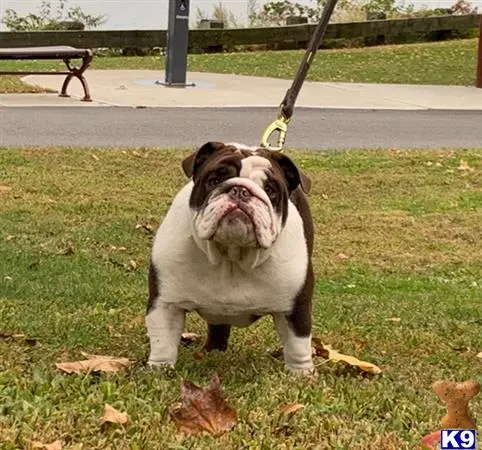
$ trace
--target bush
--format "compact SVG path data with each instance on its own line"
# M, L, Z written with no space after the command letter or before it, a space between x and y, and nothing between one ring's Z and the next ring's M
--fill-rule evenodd
M9 8L5 12L4 17L1 22L11 31L32 31L95 28L105 23L106 19L106 15L95 16L84 13L80 7L73 7L67 8L67 0L58 0L55 11L49 0L43 0L39 8L37 13L30 13L24 16L19 16L15 10Z

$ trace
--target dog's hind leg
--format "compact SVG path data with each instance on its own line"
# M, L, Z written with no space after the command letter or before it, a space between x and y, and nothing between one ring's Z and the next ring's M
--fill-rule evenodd
M207 340L205 344L204 349L209 352L214 350L225 351L227 350L231 327L230 325L216 325L208 324L208 335Z

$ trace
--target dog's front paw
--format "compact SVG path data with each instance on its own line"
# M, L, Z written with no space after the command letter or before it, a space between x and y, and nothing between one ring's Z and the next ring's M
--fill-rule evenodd
M315 375L316 371L314 366L313 364L295 365L288 365L288 364L284 367L291 373L302 376L306 377L310 377L314 375Z
M147 363L147 366L152 369L157 369L170 370L175 368L175 364L169 361L161 360L157 360L149 359Z

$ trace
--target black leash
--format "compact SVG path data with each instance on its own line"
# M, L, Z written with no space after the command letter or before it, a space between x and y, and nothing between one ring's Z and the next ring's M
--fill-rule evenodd
M280 107L278 118L271 124L266 129L262 137L261 146L274 151L281 151L283 147L287 131L287 126L293 114L295 103L315 55L321 43L338 0L327 0L323 10L321 18L311 38L303 59L291 86L287 91ZM275 132L279 132L277 147L272 146L269 141L271 137Z

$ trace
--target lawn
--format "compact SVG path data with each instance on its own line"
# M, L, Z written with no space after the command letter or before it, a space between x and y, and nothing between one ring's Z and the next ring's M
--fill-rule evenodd
M314 335L338 350L376 364L384 371L378 375L362 374L354 368L317 358L318 376L308 381L283 372L282 363L269 354L278 344L269 317L247 329L235 330L228 353L200 354L200 342L181 349L177 370L164 374L145 370L148 342L142 321L147 293L147 268L152 234L184 179L179 164L186 151L151 149L0 149L0 332L21 334L37 340L0 339L0 433L3 450L29 448L29 441L53 442L60 439L68 449L288 449L413 450L422 436L436 429L445 409L430 387L436 379L481 379L482 323L481 293L482 279L482 152L478 150L402 151L379 150L325 153L289 152L314 181L311 203L316 224ZM228 403L239 412L236 428L221 437L193 437L180 441L167 409L179 400L181 377L205 386L215 372L219 375ZM129 357L135 366L112 375L65 375L56 368L55 362L83 359L81 352ZM100 426L99 421L105 402L130 416L129 425ZM281 403L302 403L304 408L290 418L279 410ZM186 328L205 336L204 324L191 315ZM482 401L473 401L475 417L482 421Z
M308 75L308 80L319 81L382 83L426 84L447 85L473 85L475 81L477 39L466 39L441 42L364 48L320 51L317 55ZM194 71L277 77L290 79L295 75L305 51L270 51L264 52L230 53L217 54L189 55L188 70ZM92 66L95 69L149 69L158 70L164 68L164 57L96 57ZM26 61L24 62L2 62L0 66L8 68L62 68L61 63L42 61ZM29 92L33 89L16 80L0 77L0 93L14 89L20 92Z

